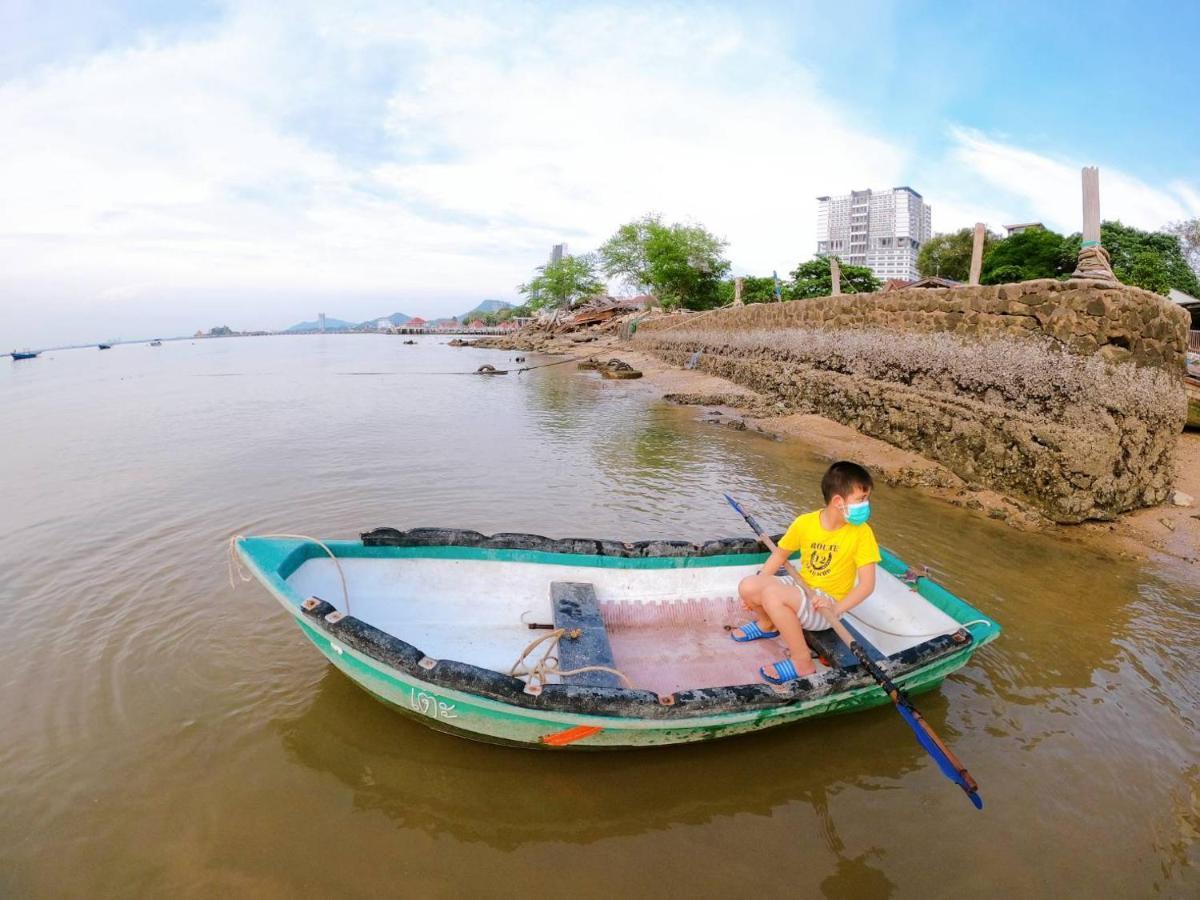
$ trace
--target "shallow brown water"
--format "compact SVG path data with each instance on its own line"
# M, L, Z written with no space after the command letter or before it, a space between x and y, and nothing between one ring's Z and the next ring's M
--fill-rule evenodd
M230 534L285 531L348 539L367 527L437 525L575 536L695 538L742 534L720 493L732 489L775 526L816 503L822 462L797 447L695 423L690 412L656 403L647 387L576 374L569 365L492 379L414 374L505 363L512 355L362 335L185 342L58 353L0 367L0 627L0 896L194 896L567 895L950 896L1194 896L1200 888L1197 648L1200 640L1195 569L1113 561L1071 544L1022 534L896 488L877 490L873 523L882 542L1002 623L1005 634L918 706L978 777L987 806L980 814L939 774L892 711L882 709L703 746L612 754L555 754L494 748L436 734L387 710L330 668L257 584L228 586L225 551Z

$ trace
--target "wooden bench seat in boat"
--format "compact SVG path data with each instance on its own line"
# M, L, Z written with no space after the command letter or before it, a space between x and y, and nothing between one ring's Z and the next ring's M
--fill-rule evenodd
M580 629L579 637L573 639L565 634L558 645L559 668L564 671L589 666L616 667L607 631L601 616L598 599L593 584L578 582L551 582L550 587L554 626L568 630ZM622 687L619 677L609 673L596 671L564 676L563 683L596 687Z
M859 663L853 653L837 636L833 628L818 631L805 631L804 636L809 647L834 668L852 668ZM865 641L862 635L851 622L843 618L842 623L857 641L867 649L868 657L873 661L877 662L887 658L872 645Z

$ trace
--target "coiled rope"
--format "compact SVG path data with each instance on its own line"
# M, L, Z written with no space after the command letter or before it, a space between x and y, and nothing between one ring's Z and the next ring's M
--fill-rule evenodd
M346 579L339 560L330 548L323 542L309 536L293 534L268 534L255 537L296 539L317 545L328 555L333 562L340 578L346 615L350 615L350 604ZM235 534L229 539L228 548L229 580L231 589L236 589L235 574L243 582L248 582L253 579L245 570L238 559L236 549L237 541L244 539L245 535Z
M534 692L538 692L552 674L562 677L589 672L605 672L616 676L621 679L627 689L634 689L632 682L624 673L619 670L605 666L594 665L565 670L559 669L559 661L556 652L563 637L574 640L580 633L579 629L568 630L564 628L558 628L539 637L529 643L507 673L518 678L527 677L527 684ZM530 667L527 663L527 656L543 643L547 644L540 658Z

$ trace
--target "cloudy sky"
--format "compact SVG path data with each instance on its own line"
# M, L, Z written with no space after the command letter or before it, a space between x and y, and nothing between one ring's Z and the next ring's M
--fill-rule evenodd
M1078 166L1100 164L1104 215L1148 229L1200 213L1200 113L1193 60L1200 37L1200 4L1138 2L945 4L940 2L690 3L203 3L0 0L0 348L177 334L224 323L240 329L285 327L317 312L357 320L398 311L429 317L462 312L484 297L509 299L559 240L577 252L593 249L620 223L650 211L703 224L726 238L736 273L789 270L815 250L816 195L909 184L932 204L935 230L1033 220L1067 231L1079 229Z

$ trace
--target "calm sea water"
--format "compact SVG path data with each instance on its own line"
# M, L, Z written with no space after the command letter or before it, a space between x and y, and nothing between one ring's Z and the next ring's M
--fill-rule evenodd
M695 538L742 534L720 493L732 489L776 527L819 502L817 480L826 462L795 446L698 424L636 383L603 381L565 366L491 379L435 374L509 362L513 355L381 336L327 336L182 342L53 353L0 367L0 896L550 896L994 896L1194 896L1200 889L1197 649L1200 645L1195 569L1117 562L1067 542L1016 533L900 489L878 489L873 522L881 541L1004 624L1005 634L918 706L978 777L988 807L980 814L936 770L892 711L882 709L704 746L612 754L555 754L495 748L434 733L387 710L329 667L257 584L228 585L225 548L232 533L292 532L346 539L369 527L436 525L574 536Z

